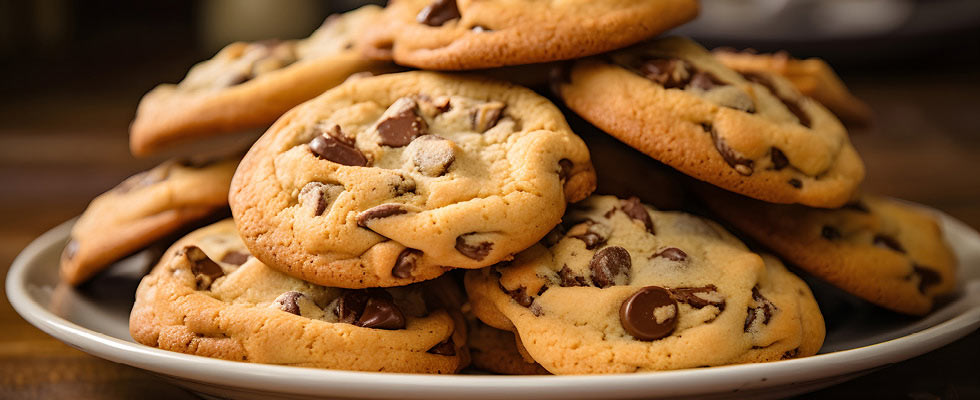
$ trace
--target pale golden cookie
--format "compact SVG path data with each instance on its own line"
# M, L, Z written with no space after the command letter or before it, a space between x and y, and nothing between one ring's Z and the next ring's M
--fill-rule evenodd
M513 262L466 273L465 282L473 313L490 326L515 332L528 355L551 373L558 374L620 373L770 361L813 355L821 348L825 333L822 315L808 287L772 256L755 254L717 224L685 213L656 211L633 199L623 200L610 196L593 196L572 207L566 217L567 232L560 228L537 245L517 255Z
M287 113L255 144L244 159L233 180L230 201L233 214L245 242L253 254L269 266L305 280L325 285L352 288L398 286L433 278L452 268L480 268L505 260L539 240L561 219L566 203L580 200L593 191L595 178L586 146L569 128L559 110L546 99L524 88L490 80L427 72L408 72L360 79L346 83Z
M139 343L171 351L237 361L307 367L370 371L421 373L455 373L467 364L465 324L459 311L461 295L455 283L444 279L393 289L346 290L315 285L293 278L267 267L248 253L230 219L192 232L172 246L152 272L140 283L130 321L130 334Z
M837 207L849 200L864 177L864 167L840 122L818 102L802 96L784 79L774 76L763 84L748 81L716 60L709 52L688 39L670 36L603 56L576 61L565 74L557 74L556 89L570 108L604 131L648 155L688 175L720 187L769 202L803 204L820 207Z

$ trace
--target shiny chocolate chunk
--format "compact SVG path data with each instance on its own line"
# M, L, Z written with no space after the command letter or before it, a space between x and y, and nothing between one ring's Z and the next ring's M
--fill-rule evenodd
M495 126L503 114L503 111L506 106L504 103L495 101L479 105L473 112L471 116L471 121L474 131L482 133L485 132Z
M532 304L534 299L528 295L526 287L521 286L513 290L508 290L501 285L501 289L506 293L516 302L520 305L524 307L530 307Z
M384 204L373 207L360 213L357 218L357 225L366 229L371 220L377 219L381 219L397 215L406 214L407 210L404 205L393 203Z
M437 344L427 351L428 353L445 356L456 356L456 347L451 336L444 341Z
M406 248L397 257L391 272L393 277L400 278L410 278L419 260L424 255L422 251L414 249Z
M199 247L191 245L183 248L181 251L182 255L191 263L191 271L193 275L194 273L197 290L208 290L215 279L224 276L224 272L220 266L206 255Z
M275 299L274 302L280 310L296 315L301 315L300 308L298 303L299 299L305 296L304 294L294 291L286 291Z
M483 260L491 251L493 246L493 242L482 241L477 242L473 237L476 233L467 234L461 235L456 238L455 249L465 256L478 261Z
M397 100L386 110L377 126L377 131L381 145L392 147L400 147L408 145L417 137L427 133L428 127L424 119L419 115L417 102L412 97L402 97Z
M646 341L652 341L669 336L677 326L678 318L678 305L666 289L656 286L647 286L638 291L624 301L620 309L620 321L624 329L637 340Z
M461 17L460 13L457 6L456 0L435 0L420 11L415 20L419 23L435 27L441 26L445 23L451 20L456 19Z
M620 281L624 284L628 284L631 273L631 258L629 253L626 249L619 246L610 246L601 249L594 255L590 262L590 268L592 275L592 281L595 286L603 288L615 285Z
M435 135L423 135L413 140L406 149L418 171L427 176L436 177L444 175L449 169L456 159L456 145L451 141Z
M367 301L359 319L355 323L355 325L366 328L393 330L402 329L406 326L406 320L404 315L398 307L394 303L390 296L372 296Z
M298 202L301 206L309 208L313 211L313 216L321 216L326 210L344 190L343 185L333 184L327 184L319 182L309 182L302 188L298 197Z
M358 320L365 307L369 297L369 290L347 290L336 300L336 306L334 311L338 318L339 322L353 324Z
M323 159L340 164L350 166L368 166L368 161L364 154L356 148L332 137L328 135L324 134L313 139L309 144L310 150L317 156Z
M665 258L672 261L681 262L686 261L687 257L686 253L680 249L673 247L669 247L655 254L654 253L654 257L660 257Z
M244 252L232 250L225 254L220 261L223 263L237 265L239 266L245 263L249 258L250 254Z
M623 212L633 219L642 223L647 231L652 234L655 233L653 224L648 211L643 205L637 197L630 197L629 199L621 201L621 205Z
M710 284L703 287L687 287L675 288L670 290L671 294L676 301L687 304L692 307L698 309L708 306L713 306L718 308L719 312L724 311L726 304L724 297L718 291L716 285Z

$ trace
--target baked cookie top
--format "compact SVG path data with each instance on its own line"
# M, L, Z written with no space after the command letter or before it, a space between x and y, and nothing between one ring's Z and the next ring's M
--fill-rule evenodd
M787 260L814 275L850 293L883 307L906 314L921 315L930 312L936 297L951 293L956 287L956 260L934 216L917 206L901 201L865 194L839 209L817 209L794 205L769 204L711 188L700 187L699 191L704 201L713 212Z
M225 47L212 58L193 66L181 83L160 85L143 97L131 128L130 142L132 153L145 156L184 139L198 139L230 132L266 127L288 109L338 84L352 74L364 71L380 72L391 68L386 64L367 60L360 56L359 41L365 29L378 21L382 8L375 6L366 6L344 14L332 16L308 38L300 40L269 40L250 43L236 42Z
M193 232L173 245L152 272L140 283L130 321L130 334L140 343L172 351L237 361L335 369L422 373L454 373L467 364L465 324L459 311L461 295L455 283L444 279L399 288L351 290L319 286L296 279L269 268L250 255L238 235L233 221L229 219Z
M226 207L230 182L239 160L235 158L215 161L170 160L152 169L132 176L92 201L72 228L71 237L61 256L60 274L62 279L72 285L81 284L112 263L171 234Z
M873 121L873 113L869 106L850 92L844 83L824 60L818 58L796 59L785 52L770 54L760 54L748 51L737 52L726 49L715 49L713 53L724 65L750 78L755 74L776 74L788 79L800 93L821 103L831 111L849 127L861 128L871 125Z
M464 0L399 0L390 2L385 11L385 23L376 25L367 42L369 53L381 58L392 57L397 63L427 69L450 70L467 70L562 60L592 55L623 47L654 36L694 18L699 10L696 0L653 0L649 1L611 0L592 1L580 0L549 1L545 0L525 1L499 0L480 1Z
M603 56L576 61L556 82L556 89L569 107L604 131L652 157L691 176L729 190L770 202L803 204L821 207L834 207L845 204L864 177L864 167L840 122L819 103L801 95L784 79L773 74L761 80L751 81L721 64L705 49L685 38L670 36Z
M325 285L354 288L403 285L439 276L450 268L480 268L508 259L544 236L561 218L566 202L578 201L592 192L596 181L585 145L569 128L560 112L548 100L526 89L500 82L426 72L408 72L352 80L285 114L250 150L236 173L230 196L233 215L248 247L264 263L299 278Z
M615 373L686 368L749 362L769 361L816 354L825 336L822 316L808 287L800 279L788 272L776 258L752 253L743 244L714 223L685 213L656 211L632 199L624 200L609 196L593 196L574 206L566 216L567 231L560 227L540 243L517 255L513 262L478 271L468 271L465 282L474 314L490 326L515 331L530 357L554 374Z

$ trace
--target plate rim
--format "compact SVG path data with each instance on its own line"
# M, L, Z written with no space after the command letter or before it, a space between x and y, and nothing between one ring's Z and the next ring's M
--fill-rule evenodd
M735 390L749 390L838 377L909 359L934 350L965 336L980 327L980 304L972 304L956 315L935 325L905 336L861 347L792 360L667 371L602 375L528 376L482 375L436 375L347 371L237 362L167 351L120 339L83 327L52 313L33 299L28 292L28 266L51 247L66 240L77 217L64 222L42 234L21 251L10 266L5 284L8 300L18 314L31 324L64 343L98 357L178 379L259 391L273 391L297 395L325 395L324 388L329 388L329 395L362 398L393 396L405 398L453 397L463 395L474 398L544 395L549 397L586 398L599 395L616 397L703 394ZM971 236L979 244L980 236L973 228L937 210L944 227L950 226ZM975 279L964 283L963 291L980 291L980 280Z

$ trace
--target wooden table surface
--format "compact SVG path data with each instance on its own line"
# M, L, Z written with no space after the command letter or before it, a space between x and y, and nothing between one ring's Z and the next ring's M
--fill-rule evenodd
M114 70L94 76L90 82L53 83L38 89L9 90L0 101L0 278L18 252L39 234L82 211L89 200L132 173L156 164L154 160L136 160L128 155L126 131L140 94L158 81L177 78L171 73L149 73L133 79ZM890 73L871 71L845 76L857 94L866 99L880 115L876 130L852 136L869 169L866 189L934 206L980 229L980 117L980 75L975 68L946 68L941 71L913 70ZM28 324L15 313L3 295L0 300L0 399L51 398L86 398L109 399L141 398L182 399L194 396L141 370L95 358L65 345ZM975 333L939 350L802 398L876 397L922 399L949 398L980 398L980 333Z

